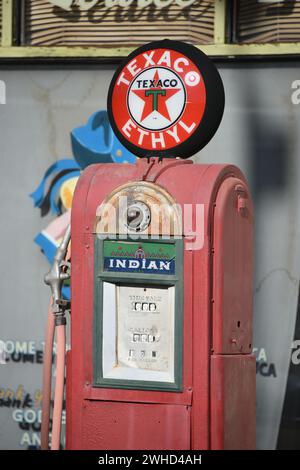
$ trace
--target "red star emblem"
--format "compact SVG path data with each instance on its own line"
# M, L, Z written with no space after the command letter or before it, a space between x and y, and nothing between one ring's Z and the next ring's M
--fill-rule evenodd
M131 91L144 101L144 106L141 118L141 122L149 115L154 111L156 111L168 120L171 121L171 120L166 102L174 95L181 90L176 88L168 89L169 88L163 89L161 86L138 90L133 90ZM159 76L158 71L156 71L154 77L155 84L159 81Z

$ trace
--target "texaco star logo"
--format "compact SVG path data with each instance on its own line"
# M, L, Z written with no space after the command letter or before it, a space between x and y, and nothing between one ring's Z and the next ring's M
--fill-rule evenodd
M128 109L132 117L136 123L144 128L152 131L165 129L178 120L184 110L185 104L185 88L179 76L172 71L165 68L159 68L155 67L144 71L136 77L131 86L128 93Z
M124 139L137 147L151 151L164 151L174 148L187 140L196 131L203 117L206 101L206 90L204 81L199 69L190 58L176 50L161 49L148 50L139 54L126 64L115 79L111 96L111 109L114 123Z

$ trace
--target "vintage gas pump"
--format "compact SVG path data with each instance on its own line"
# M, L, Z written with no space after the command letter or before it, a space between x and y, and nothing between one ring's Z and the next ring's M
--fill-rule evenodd
M252 259L253 209L248 187L241 170L231 165L194 164L187 158L206 145L218 128L225 107L222 81L212 62L195 47L168 40L146 45L132 53L115 73L109 90L108 107L111 124L120 141L140 158L136 165L102 164L89 166L80 177L73 200L71 228L72 250L72 270L71 349L67 354L66 382L67 418L67 449L252 449L255 445L255 360L252 354Z

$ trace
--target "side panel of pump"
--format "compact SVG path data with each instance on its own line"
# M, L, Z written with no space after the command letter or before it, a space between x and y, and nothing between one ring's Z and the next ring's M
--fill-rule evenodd
M244 354L252 352L252 314L253 262L253 206L246 184L238 178L229 177L222 184L218 192L215 204L213 223L213 237L212 241L213 255L212 275L213 283L213 327L212 332L213 350L214 354Z
M210 378L211 394L210 408L211 412L211 449L255 449L255 357L251 354L252 348L252 308L253 264L253 205L247 186L241 179L232 176L226 179L220 186L214 205L214 215L212 229L212 332L211 380Z
M256 369L255 358L249 354L244 355L212 355L211 364L211 450L255 450L255 379Z

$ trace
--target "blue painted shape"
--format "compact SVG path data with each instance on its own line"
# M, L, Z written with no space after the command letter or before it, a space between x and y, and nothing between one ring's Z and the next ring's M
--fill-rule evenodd
M53 243L50 239L43 234L43 232L40 232L34 239L34 241L41 249L45 255L50 265L52 265L56 251L57 251L57 245Z
M35 207L39 207L42 202L44 198L44 194L47 181L52 174L57 172L68 169L80 169L78 164L75 160L71 159L61 159L50 166L45 173L39 185L30 195L31 198L33 198L34 204Z
M128 163L133 164L137 161L136 160L137 157L128 151L120 142L114 134L113 144L112 146L111 153L112 159L114 163Z
M61 187L64 182L74 177L78 177L80 175L80 171L76 170L77 171L70 172L58 179L54 185L51 191L50 198L50 205L52 212L58 215L60 214L60 212L59 207L58 207L56 202L57 196L57 194Z
M87 125L73 129L71 133L71 140L74 157L82 169L91 164L100 163L110 163L114 162L121 163L125 162L134 163L136 159L118 140L113 132L108 119L107 111L103 110L94 113L88 120Z
M70 300L71 296L71 290L69 286L63 286L62 289L62 297L67 300Z

